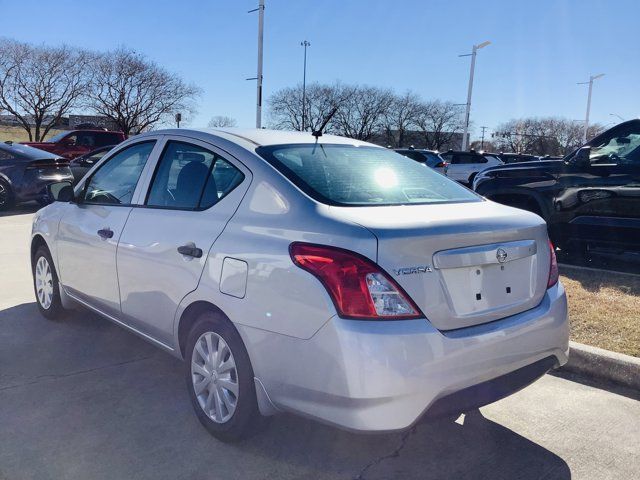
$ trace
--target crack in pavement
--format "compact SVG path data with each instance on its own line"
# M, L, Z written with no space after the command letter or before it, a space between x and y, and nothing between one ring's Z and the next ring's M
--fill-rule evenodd
M363 467L357 475L352 480L365 480L364 474L373 467L378 465L384 461L393 458L398 457L400 453L405 447L407 443L410 436L416 433L417 429L417 426L414 426L402 435L401 440L398 446L389 454L381 456L375 459Z
M155 353L144 357L140 357L113 364L105 365L89 369L60 374L49 374L37 376L33 381L27 382L25 383L0 387L0 392L3 391L39 383L44 380L54 379L55 380L59 379L93 372L109 368L121 366L146 360L155 356Z

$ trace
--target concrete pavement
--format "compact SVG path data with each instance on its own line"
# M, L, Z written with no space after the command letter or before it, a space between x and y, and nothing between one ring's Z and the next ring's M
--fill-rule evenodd
M76 312L63 322L49 322L39 315L34 302L28 262L28 243L31 215L0 216L0 479L163 479L168 478L221 479L388 479L392 478L519 479L640 479L640 405L638 392L626 390L607 391L550 374L522 392L453 422L423 424L404 434L366 436L352 434L289 415L275 417L263 433L237 446L220 443L205 432L192 412L182 376L181 363L129 333L88 312Z

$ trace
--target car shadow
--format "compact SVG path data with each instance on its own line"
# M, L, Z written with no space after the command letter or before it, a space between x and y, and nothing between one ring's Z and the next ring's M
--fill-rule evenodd
M257 454L281 461L308 466L317 470L336 469L336 473L346 472L355 466L349 459L356 452L369 452L369 458L359 470L350 473L349 478L360 480L367 479L409 478L450 479L539 479L543 478L570 479L571 473L568 465L563 459L543 447L484 417L480 412L476 411L461 418L463 424L448 420L435 420L420 424L404 434L363 435L346 432L293 416L283 416L274 418L269 429L259 436L246 442L237 448L251 449Z
M34 213L41 207L36 203L30 203L20 204L15 206L10 210L0 210L0 217L5 217L21 215L27 214Z
M640 296L640 275L631 275L625 272L616 273L604 272L600 272L596 270L587 270L579 268L570 268L573 266L560 266L560 274L568 279L576 281L587 291L594 293L598 292L604 288L611 288L623 291L626 295Z
M223 444L208 434L193 413L186 389L182 362L87 310L74 312L61 321L49 321L41 317L34 302L0 310L0 426L0 464L6 477L89 478L210 478L249 479L281 478L348 479L404 478L507 479L571 479L569 465L553 452L476 412L463 417L463 422L432 420L403 433L372 435L354 434L286 413L272 418L256 436L237 444Z

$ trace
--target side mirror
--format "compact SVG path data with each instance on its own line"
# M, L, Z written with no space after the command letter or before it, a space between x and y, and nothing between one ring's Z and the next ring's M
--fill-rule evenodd
M73 187L71 182L65 182L60 182L49 184L47 187L48 194L50 199L54 201L63 202L70 202L74 200L74 192Z
M575 164L582 167L586 167L590 166L591 162L590 158L591 154L591 146L584 146L579 149L576 153L574 160Z

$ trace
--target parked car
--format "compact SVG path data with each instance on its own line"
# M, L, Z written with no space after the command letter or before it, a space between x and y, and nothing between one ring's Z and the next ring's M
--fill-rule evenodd
M110 131L98 129L79 129L75 130L62 132L54 136L49 140L44 142L21 142L25 145L28 145L43 150L51 152L68 159L73 159L79 156L84 155L99 147L117 144L125 140L126 136L122 132Z
M425 165L437 171L442 174L446 174L448 163L440 156L439 152L425 149L403 148L399 148L394 150L394 151Z
M84 155L77 157L69 162L70 168L74 177L74 185L81 180L84 175L107 153L115 146L113 145L107 145L94 150Z
M0 143L0 210L6 210L19 203L33 201L43 204L47 203L47 184L63 181L69 181L73 178L66 159L62 159L57 155L27 146L10 142Z
M569 250L584 251L606 256L640 261L640 120L635 119L618 125L606 131L563 159L518 164L487 169L476 176L473 188L480 194L495 201L531 211L539 215L547 221L553 241Z
M498 154L492 154L498 157L502 162L506 164L527 162L534 161L539 161L540 157L533 155L528 154L508 153L504 153L502 152Z
M456 151L450 150L440 155L448 164L446 175L455 180L464 184L471 185L477 173L489 167L504 164L497 156L490 154L482 154L473 150L469 151Z
M35 214L31 243L34 286L39 310L46 318L60 318L66 308L83 305L182 359L190 398L199 421L216 437L230 441L249 434L262 416L288 410L357 432L405 430L425 416L456 415L506 396L568 360L567 302L543 219L536 215L491 202L434 171L388 149L351 139L315 133L235 129L212 131L177 129L140 134L111 150L73 190L68 182L50 186L55 202Z

